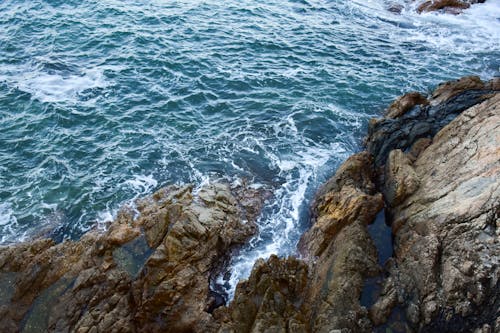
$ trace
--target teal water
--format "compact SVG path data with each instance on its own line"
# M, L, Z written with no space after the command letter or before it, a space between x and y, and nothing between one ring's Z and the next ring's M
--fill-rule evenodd
M291 252L307 222L307 205L315 190L347 156L358 150L369 118L379 115L393 98L411 90L427 91L440 82L475 73L486 79L498 74L500 49L500 4L495 0L476 6L461 16L436 14L416 15L409 6L399 15L388 12L384 0L360 1L281 0L258 1L111 1L35 1L5 0L0 3L0 243L5 244L26 239L47 229L55 239L75 238L95 226L103 228L120 206L165 184L192 182L199 185L211 179L223 177L235 182L243 178L273 191L275 197L268 202L260 220L261 234L234 259L231 285L247 273L256 258L274 253L285 255Z

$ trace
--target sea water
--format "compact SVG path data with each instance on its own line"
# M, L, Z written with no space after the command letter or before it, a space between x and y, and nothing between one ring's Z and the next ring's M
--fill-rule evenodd
M315 191L351 153L359 151L368 120L379 115L396 96L412 90L427 92L438 83L472 73L488 79L500 73L500 2L493 0L472 7L459 16L437 13L417 14L409 4L399 14L388 11L389 2L381 0L280 0L234 0L132 1L100 0L33 1L5 0L0 2L0 244L23 241L47 231L56 240L75 239L91 228L105 228L120 206L170 183L193 183L197 185L219 177L235 183L244 179L273 193L259 218L259 234L232 259L230 271L221 281L231 296L238 280L247 276L256 259L275 253L283 256L295 253L295 245L308 223L308 208Z

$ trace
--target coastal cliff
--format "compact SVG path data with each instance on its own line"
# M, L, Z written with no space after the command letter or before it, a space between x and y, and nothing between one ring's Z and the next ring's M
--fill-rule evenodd
M222 182L207 185L196 191L190 186L169 186L137 202L137 211L124 208L106 232L90 231L78 241L67 241L57 244L47 238L0 248L0 330L7 332L160 332L370 332L374 330L401 332L496 332L500 331L500 97L500 82L498 78L485 83L475 76L439 85L429 96L414 92L403 95L390 105L384 117L370 121L365 150L350 157L318 191L311 207L311 225L298 244L299 257L259 259L249 278L239 283L233 301L225 306L219 295L210 290L211 278L221 269L232 250L245 243L256 231L255 220L268 193L245 186L232 186ZM391 257L380 262L380 243L368 230L377 217L383 216L392 236Z

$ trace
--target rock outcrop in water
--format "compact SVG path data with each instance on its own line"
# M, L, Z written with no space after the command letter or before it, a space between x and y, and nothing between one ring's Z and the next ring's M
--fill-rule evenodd
M479 3L484 3L486 0L430 0L422 2L417 8L418 13L427 12L442 10L448 13L455 14L459 14L464 9L470 8L471 5Z
M412 1L416 3L416 11L419 13L441 11L445 13L450 14L456 15L461 14L463 10L470 8L470 6L476 4L483 3L487 0L426 0L420 1L413 0L409 1L404 1L407 3ZM387 8L390 12L397 13L401 13L405 6L398 2L390 2Z
M222 318L222 332L330 332L337 328L345 328L355 332L370 332L371 326L367 309L360 306L359 301L365 279L380 273L380 268L377 264L377 253L365 227L371 222L383 205L382 194L376 193L373 181L372 160L368 153L362 153L353 156L338 170L336 174L321 190L315 206L315 224L302 238L300 242L301 251L310 259L304 261L293 258L281 259L274 256L267 261L258 260L248 281L241 282L237 287L234 300L228 307L217 310L216 314Z
M139 217L134 220L134 212L124 209L105 233L89 232L76 242L68 241L55 245L49 238L0 249L0 275L1 285L0 332L40 332L44 331L63 332L142 332L167 331L176 332L209 330L214 323L209 311L217 300L209 291L209 279L229 254L232 248L245 242L256 231L254 220L260 209L264 195L261 191L242 187L231 189L227 184L218 183L205 186L195 195L191 186L169 186L138 202Z
M500 330L500 113L500 88L498 79L485 84L473 77L440 86L434 93L429 106L418 111L433 117L437 114L447 118L448 110L455 112L468 108L438 132L431 140L415 138L404 145L395 145L389 148L371 149L380 160L392 148L386 160L383 187L389 211L389 219L394 237L394 256L388 264L388 277L385 282L384 293L372 309L372 318L377 323L385 321L390 307L398 306L404 309L409 327L422 332L434 332L439 331L462 332L476 331L487 332ZM376 125L371 128L371 135L377 137L377 131L385 131ZM441 122L439 117L434 123ZM469 101L476 101L473 106Z
M390 105L384 118L371 121L367 141L367 150L351 156L318 192L311 209L311 227L301 238L298 247L301 258L271 258L257 261L248 280L239 282L233 301L227 307L209 287L211 276L220 270L232 249L244 243L255 231L254 221L260 210L265 194L247 187L230 188L227 184L211 183L195 194L190 186L170 186L137 203L138 218L135 211L123 209L105 233L89 232L79 240L56 244L48 238L0 248L0 331L108 332L366 332L390 330L394 332L499 332L500 325L500 79L484 82L474 76L440 85L429 97L416 93L405 94ZM380 264L375 243L367 227L383 207L393 236L393 257ZM377 289L373 281L380 281L379 290L366 302L367 289Z

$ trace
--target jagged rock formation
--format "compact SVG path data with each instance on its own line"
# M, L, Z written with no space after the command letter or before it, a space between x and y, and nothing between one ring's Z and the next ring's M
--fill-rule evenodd
M491 97L496 91L500 90L500 79L495 79L489 82L482 82L479 77L469 76L459 80L442 84L433 92L429 100L425 97L415 92L406 94L396 100L388 109L384 118L371 120L369 127L367 140L367 150L374 155L377 167L384 164L391 150L396 149L408 150L419 138L431 138L442 128L463 111Z
M387 306L395 306L398 302L405 310L407 319L413 329L423 332L447 331L466 332L484 328L485 332L496 327L497 332L500 328L500 228L499 212L500 201L500 94L475 90L485 93L478 99L485 101L469 108L441 130L424 150L409 157L398 149L391 151L385 168L385 196L390 209L390 220L395 240L395 254L389 267L390 278L386 282L385 293L373 309L373 317L377 322L381 322L380 312L389 313ZM448 104L455 99L448 95L441 103Z
M261 207L264 194L249 188L230 188L227 184L215 183L204 187L195 195L191 186L170 186L137 203L139 218L135 219L131 210L123 209L106 233L89 232L78 241L54 244L52 240L44 239L0 249L0 279L2 283L3 295L0 310L0 332L40 332L44 331L63 332L104 332L205 331L214 323L208 311L215 300L209 292L209 277L232 248L242 243L255 232L254 219Z
M368 151L354 155L341 166L334 177L319 190L312 208L312 227L303 236L298 247L308 265L307 280L305 263L292 258L287 259L271 258L268 262L258 261L248 281L242 282L236 292L235 300L228 308L220 310L226 332L331 332L336 330L344 332L368 332L379 329L407 332L495 332L500 330L499 296L499 260L500 136L500 88L498 79L483 83L478 77L466 77L440 86L428 98L416 93L407 94L396 100L388 109L385 118L371 121L367 143ZM369 310L360 304L361 294L370 277L380 274L375 248L366 228L384 203L394 237L394 256L386 264L382 292ZM395 311L402 312L404 322L396 324L390 315Z
M264 193L244 187L231 188L226 184L210 184L194 194L191 186L170 186L137 203L138 217L125 208L105 233L89 232L78 241L55 244L52 240L41 239L0 249L0 331L108 332L366 332L391 330L405 332L500 332L500 79L483 82L478 77L467 77L440 86L428 97L415 93L406 94L390 105L384 118L371 121L367 141L367 150L351 156L318 192L311 208L311 227L301 238L298 248L301 258L271 258L257 261L248 280L239 282L233 302L225 307L209 288L209 278L218 270L233 248L245 242L255 231L254 221L262 205ZM383 207L394 238L393 256L381 267L378 262L377 249L367 227ZM360 301L374 277L381 281L381 290L368 305Z
M237 288L234 301L226 308L219 309L216 313L223 323L221 332L330 332L337 328L346 328L354 332L370 332L372 327L368 315L367 309L360 306L359 301L365 278L379 274L380 268L377 263L377 253L365 227L367 223L371 222L383 205L382 194L376 193L373 179L372 158L365 152L350 157L337 172L335 176L323 187L316 202L313 227L301 238L300 245L303 254L309 258L308 263L294 258L282 259L273 256L267 261L261 260L257 262L249 279L240 283Z

